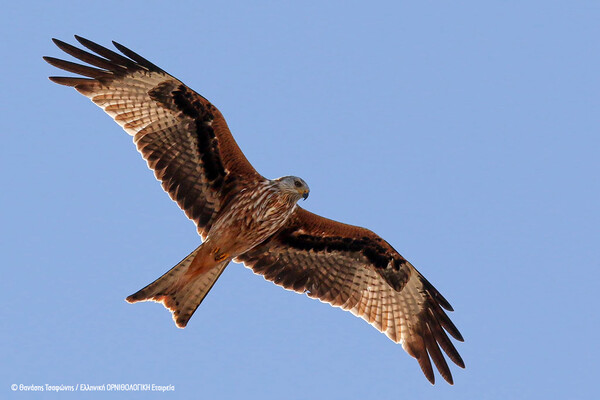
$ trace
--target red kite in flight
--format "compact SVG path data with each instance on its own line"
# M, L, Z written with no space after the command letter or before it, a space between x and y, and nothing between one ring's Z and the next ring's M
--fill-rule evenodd
M263 177L251 165L237 145L221 113L209 101L163 70L122 45L113 42L120 54L83 38L75 37L90 53L54 38L54 43L65 52L91 66L83 65L50 57L43 57L51 65L84 77L51 77L52 82L73 87L98 105L132 136L137 148L164 189L196 225L203 243L177 265L155 281L127 298L127 302L158 301L172 312L176 325L183 328L230 261L240 262L276 284L349 311L367 321L416 358L428 380L435 383L430 357L444 379L452 384L452 376L440 347L456 365L464 368L464 363L446 332L459 341L463 341L461 334L443 310L453 310L449 303L423 276L388 243L370 230L333 221L305 210L296 204L299 199L308 197L309 187L301 178L289 176L271 180Z

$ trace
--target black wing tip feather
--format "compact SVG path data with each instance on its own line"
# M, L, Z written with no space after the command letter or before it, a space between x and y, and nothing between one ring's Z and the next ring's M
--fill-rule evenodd
M464 338L442 308L448 309L443 299L439 293L426 279L420 276L427 299L419 316L420 325L413 333L412 343L404 347L407 352L417 360L425 376L431 384L435 384L433 365L448 384L454 385L453 377L445 357L449 358L452 362L461 368L465 368L465 363L447 334L449 334L458 341L463 342Z
M450 304L432 284L421 274L418 275L424 287L430 298L430 306L434 311L435 316L443 327L457 340L464 343L464 338L458 329L446 314L443 309L451 312L455 311Z
M429 324L426 324L427 331L425 335L425 343L427 352L433 361L438 370L440 374L449 384L453 385L453 379L448 365L439 346L437 338L433 332Z
M433 299L435 299L439 305L448 311L454 312L454 310L450 303L445 298L423 275L419 273L419 277L425 289L429 292Z
M415 342L409 353L415 357L428 380L434 385L432 361L440 374L450 385L454 384L453 378L449 367L446 361L444 354L455 364L461 368L465 369L465 363L446 333L447 332L460 342L464 341L463 337L442 309L440 305L435 298L430 297L429 302L420 318L422 324L416 333L419 338Z
M137 69L138 65L137 66L135 62L128 58L92 41L77 35L74 35L75 38L80 44L99 55L119 65L130 68Z
M112 73L108 72L108 71L79 64L64 60L52 57L44 56L43 58L46 62L55 67L69 72L96 79L103 78L107 78L112 76Z
M464 338L461 333L452 321L438 305L437 311L436 309L435 317L440 325L447 331L451 334L453 338L460 342L464 342Z
M95 81L92 79L72 77L63 77L51 76L50 75L49 80L55 83L66 86L75 87L78 85L90 83Z
M435 336L430 332L424 332L419 341L416 347L412 347L408 353L416 359L426 379L433 385L435 385L435 375L433 366L435 366L441 376L448 384L453 385L454 383L453 377L449 367L441 350ZM456 362L455 357L451 356L451 360Z
M92 52L81 49L56 38L52 38L52 42L61 50L79 60L90 65L84 65L52 57L44 56L43 59L50 64L60 69L87 77L93 79L89 79L78 77L50 77L50 80L56 83L68 86L74 86L78 84L91 82L95 80L101 82L106 79L110 79L128 73L138 71L147 71L165 73L162 69L126 47L118 43L113 41L113 43L117 50L121 51L123 55L109 49L78 35L74 35L75 39L83 46ZM77 81L84 79L84 81Z
M113 40L112 42L115 47L123 54L151 71L166 73L162 69L130 49L117 42Z
M435 385L435 376L431 362L429 356L425 350L424 352L417 357L417 361L423 373L428 381L433 385Z
M115 41L112 42L116 49L120 51L123 55L117 53L107 48L87 39L77 35L74 35L75 39L85 47L110 60L118 63L124 66L129 66L138 68L142 67L144 69L155 72L166 72L143 57L126 47Z

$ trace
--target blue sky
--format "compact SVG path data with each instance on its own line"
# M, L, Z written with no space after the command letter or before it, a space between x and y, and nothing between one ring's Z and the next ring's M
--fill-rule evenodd
M204 2L106 1L91 5L68 1L11 4L0 16L3 88L0 159L5 181L1 197L4 278L0 284L6 302L2 308L0 398L43 398L39 393L12 393L10 385L144 383L175 386L175 392L155 395L162 398L401 398L421 399L594 398L599 359L597 297L600 251L599 179L600 5L596 1L410 2ZM107 45L114 39L133 49L209 98L223 112L241 148L259 171L268 178L291 174L305 178L312 192L304 207L331 218L369 228L381 235L418 268L449 300L456 310L451 316L467 341L456 344L468 368L452 368L456 386L429 385L416 362L382 334L350 314L276 287L237 264L231 264L184 330L176 329L167 310L154 303L128 305L124 298L161 275L200 243L194 227L161 189L127 136L108 116L79 94L46 80L56 72L40 58L62 54L50 41L52 36L71 42L74 33ZM142 397L145 393L100 393L97 397Z

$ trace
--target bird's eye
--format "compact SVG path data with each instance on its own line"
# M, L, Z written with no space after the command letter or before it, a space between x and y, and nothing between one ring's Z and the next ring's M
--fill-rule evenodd
M295 187L299 187L298 188L302 186L301 182L297 180L294 182Z

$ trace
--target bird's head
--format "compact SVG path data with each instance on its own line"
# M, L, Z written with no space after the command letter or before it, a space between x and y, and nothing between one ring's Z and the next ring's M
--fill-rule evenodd
M304 180L298 177L292 176L285 176L275 180L281 190L287 194L293 199L297 201L302 197L305 201L308 197L310 190L308 186Z

